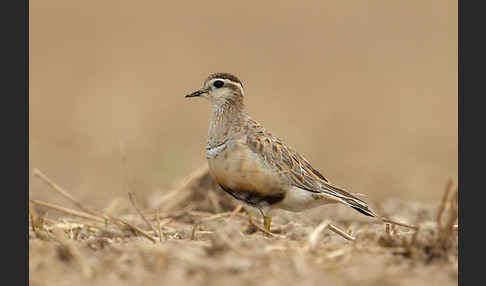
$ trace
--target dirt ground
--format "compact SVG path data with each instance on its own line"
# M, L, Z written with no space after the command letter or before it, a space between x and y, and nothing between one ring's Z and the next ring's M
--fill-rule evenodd
M457 182L458 165L457 74L457 0L366 1L280 1L278 5L270 1L131 1L108 0L94 1L33 0L29 2L30 27L29 108L29 197L31 204L29 235L29 268L31 285L149 285L153 284L224 285L232 284L423 285L457 285L457 241L454 187L445 188L449 179ZM343 206L325 206L301 213L279 212L274 218L271 238L258 229L262 222L259 214L251 214L252 224L243 208L232 214L238 204L218 190L199 168L207 164L204 156L210 108L206 101L184 99L184 95L200 87L204 79L212 72L236 73L245 86L245 104L250 115L275 135L304 155L323 176L352 193L359 193L383 216L410 226L385 226ZM149 222L145 222L129 200L128 193L133 193L138 207ZM333 226L351 232L351 238L332 231ZM57 185L45 184L49 179Z
M32 200L29 230L29 263L30 285L292 285L458 285L457 191L450 182L441 201L434 204L415 203L391 200L374 206L380 215L406 225L387 224L359 215L345 207L323 207L297 214L282 211L275 215L271 234L263 233L260 214L248 213L231 198L216 187L205 169L191 176L179 187L151 200L155 205L141 210L135 196L128 196L125 202L130 201L131 207L115 200L103 212L95 211L79 203L57 185L51 184L52 191L71 201L79 210ZM39 178L50 184L51 180L40 173ZM331 231L334 227L343 230L344 234Z

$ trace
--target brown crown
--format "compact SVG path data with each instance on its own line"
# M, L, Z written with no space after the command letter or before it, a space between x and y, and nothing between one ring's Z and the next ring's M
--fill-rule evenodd
M216 78L227 79L238 83L242 86L243 86L242 82L235 76L231 74L227 73L214 73L209 76L207 80L211 80Z

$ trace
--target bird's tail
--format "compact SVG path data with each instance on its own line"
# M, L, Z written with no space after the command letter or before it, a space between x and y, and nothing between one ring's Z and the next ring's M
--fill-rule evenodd
M356 198L348 198L344 199L343 197L343 203L349 206L359 212L365 215L373 217L377 217L377 215L368 207L367 203L363 201Z
M367 203L362 200L339 188L335 186L330 184L325 185L326 192L338 198L340 202L348 206L365 215L373 217L378 217L369 207Z

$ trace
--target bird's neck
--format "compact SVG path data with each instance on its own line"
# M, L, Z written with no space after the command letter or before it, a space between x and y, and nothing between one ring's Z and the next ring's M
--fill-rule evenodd
M228 102L230 101L219 104L214 104L213 109L210 120L210 124L208 134L208 147L211 148L218 146L222 144L241 129L244 124L246 115L244 111L244 106L242 102Z

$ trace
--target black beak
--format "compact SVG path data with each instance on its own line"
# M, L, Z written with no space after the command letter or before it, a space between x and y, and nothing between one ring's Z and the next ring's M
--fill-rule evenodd
M185 96L187 98L193 97L197 97L205 93L207 93L207 90L203 89L199 90L198 90Z

